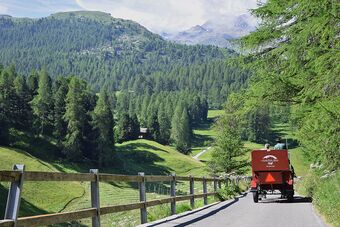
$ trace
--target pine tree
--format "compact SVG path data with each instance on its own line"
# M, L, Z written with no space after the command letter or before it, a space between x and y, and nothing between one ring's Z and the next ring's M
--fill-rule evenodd
M37 72L33 70L29 75L27 81L27 85L30 92L31 97L31 101L35 95L36 95L38 91L39 81L39 76Z
M3 145L8 145L9 143L9 116L8 114L10 113L8 109L10 103L9 96L10 93L14 93L13 90L8 82L7 77L3 71L1 72L0 73L0 91L1 89L0 96L0 144Z
M39 135L43 135L47 134L51 132L52 126L53 113L52 108L53 107L52 90L51 78L47 75L46 69L43 69L39 74L39 81L37 94L33 99L31 102L32 110L33 108L33 113L35 118L34 122L35 128L36 128Z
M110 109L110 105L106 91L102 90L97 101L97 104L93 112L93 122L92 122L94 129L98 131L98 136L96 140L96 157L99 167L108 164L113 159L114 141L113 129L114 125L112 113Z
M55 137L57 141L57 146L61 147L63 139L65 138L67 129L67 123L64 118L64 117L66 110L66 98L68 91L68 80L62 77L59 77L55 82L53 95L54 101L54 120L53 124L54 128L53 134Z
M245 167L248 165L247 160L243 159L244 155L247 151L244 147L241 138L241 131L243 125L242 120L243 122L242 116L240 102L237 96L232 96L225 107L225 111L224 115L220 117L216 125L216 128L218 132L215 144L212 151L212 155L211 159L208 164L210 170L213 174L230 173L242 174L245 170Z
M152 112L152 113L148 118L148 130L151 137L151 139L152 139L158 142L160 141L160 128L157 116L157 112Z
M177 144L180 139L180 138L182 134L181 130L182 130L180 122L183 111L183 107L182 103L179 103L176 107L174 114L172 118L171 125L171 139L172 141L176 146L177 149Z
M141 117L140 119L141 121L141 125L145 127L147 127L147 120L148 108L150 100L150 96L149 95L145 95L143 99L141 110L141 115L140 113Z
M28 88L24 77L19 75L15 78L14 83L14 87L16 95L15 105L15 109L13 113L13 117L15 120L15 126L20 129L27 129L31 128L31 126L33 118L32 114L32 110L29 104L31 97L30 98L30 93Z
M191 130L189 122L189 117L187 111L187 110L182 102L181 102L177 105L171 124L171 138L175 145L176 149L186 154L190 151L191 141Z
M133 116L129 118L129 139L135 140L133 139L138 139L138 138L140 131L140 125L136 114L133 114Z
M118 137L118 141L121 143L130 139L130 119L128 114L126 113L121 113L118 120L117 131Z
M15 111L16 95L14 87L14 75L10 74L8 70L6 68L0 75L0 104L1 116L3 120L4 129L7 133L6 127L7 129L11 127L15 124L15 120L12 116L12 113Z
M181 123L182 131L181 129L182 135L180 140L178 143L179 150L186 154L189 153L189 152L191 148L191 140L192 130L190 126L189 117L188 112L186 108L184 108L182 114L181 119Z
M158 114L159 132L159 142L163 144L168 144L170 139L171 122L170 119L167 114L166 109L165 103L162 103L159 108Z
M64 118L67 123L67 131L63 145L64 148L63 151L67 158L74 161L79 161L82 155L82 152L84 148L84 126L86 123L87 118L86 113L86 109L84 103L85 102L84 97L84 91L86 88L82 82L78 78L72 77L69 83L69 87L66 98L66 110Z
M9 143L9 126L8 121L4 113L3 108L1 101L0 102L0 145L8 145Z

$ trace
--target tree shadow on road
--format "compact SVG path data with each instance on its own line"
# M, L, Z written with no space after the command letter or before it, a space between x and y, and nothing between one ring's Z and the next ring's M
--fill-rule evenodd
M247 195L247 191L236 198L232 201L222 206L217 209L215 209L210 212L206 214L195 218L186 222L176 225L174 225L174 227L178 227L187 226L195 223L201 220L209 217L214 215L219 212L227 208L233 204L239 201L239 198L242 198L246 196ZM165 220L166 221L156 223L152 225L148 225L149 227L153 226L157 226L165 223L168 222L185 217L186 216L192 215L196 213L209 208L214 205L209 205L200 209L194 210L196 211L188 212L188 213L184 215L180 215L177 217L172 218Z

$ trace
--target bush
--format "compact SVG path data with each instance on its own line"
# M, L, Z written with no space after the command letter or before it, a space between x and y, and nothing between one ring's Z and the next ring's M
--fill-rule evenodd
M221 189L218 189L217 193L217 197L220 201L224 201L233 198L240 193L241 193L241 190L239 186L237 185L232 184L230 185L223 185Z

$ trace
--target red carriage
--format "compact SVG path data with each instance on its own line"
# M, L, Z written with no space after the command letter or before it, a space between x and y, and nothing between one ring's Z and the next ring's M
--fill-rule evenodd
M290 201L294 200L293 199L294 193L294 189L293 185L294 181L294 171L292 166L290 163L288 155L288 150L253 150L251 154L252 172L251 191L253 195L254 202L257 203L259 199L265 198L268 191L269 192L280 191L282 198L286 198Z

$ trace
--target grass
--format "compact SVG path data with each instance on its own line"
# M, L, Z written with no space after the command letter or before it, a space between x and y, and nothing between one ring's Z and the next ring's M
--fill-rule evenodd
M321 170L313 170L308 173L298 185L298 192L303 195L309 197L313 197L313 203L321 214L323 216L324 216L327 222L334 226L340 226L340 173L338 172L331 174L326 177L321 177L326 174Z
M122 167L122 171L126 173L135 173L143 171L147 174L166 174L175 173L178 175L191 175L202 176L207 174L204 168L204 164L195 160L189 156L180 153L168 146L161 145L156 142L142 139L142 140L129 141L117 146L117 153L125 159L124 164Z
M45 183L37 182L29 182L24 185L22 194L23 200L19 216L25 216L40 213L55 212L60 211L67 202L76 197L81 196L84 190L80 183L72 182L58 182L60 183L52 182ZM13 149L2 147L0 147L0 165L2 170L10 170L13 164L25 164L26 170L35 170L51 172L52 171L59 171L51 164L43 161L27 153L20 150ZM6 194L7 183L2 183L0 186L0 205L1 209L0 218L4 213L5 202L7 197Z
M131 174L135 175L139 172L145 172L145 174L163 175L173 173L186 176L191 174L197 176L202 176L207 174L204 164L188 156L181 154L170 147L161 145L155 142L146 140L137 140L116 145L116 150L117 158L121 161L114 163L112 167L99 170L102 172L112 173ZM71 211L90 207L90 196L89 192L90 186L89 182L25 182L22 197L22 203L20 209L20 216L26 216L63 211ZM56 159L47 156L44 152L46 147L36 148L27 145L25 141L21 141L21 147L28 147L32 152L28 153L20 149L4 147L0 147L0 170L10 170L13 164L25 164L26 170L37 171L70 172L88 172L92 166L88 164L78 165L66 162L61 162ZM100 183L101 206L122 204L138 202L139 200L138 187L136 183L123 183L111 182L109 183ZM117 226L136 226L139 222L139 210L134 211L125 212L103 216L102 221L103 225L112 225L113 222ZM147 188L147 200L168 197L169 187L168 182L158 182L157 187L158 191L154 191L155 185L149 185ZM0 218L3 217L7 195L8 183L0 183ZM86 219L81 222L86 225L90 225L90 220ZM187 187L182 187L183 192Z
M214 128L214 123L217 119L217 118L223 114L223 110L209 110L208 113L208 118L206 122L198 125L193 130L194 135L193 146L191 155L194 156L203 150L212 145L217 134L217 132ZM199 160L203 162L210 160L210 156L211 152L209 151L199 157Z

